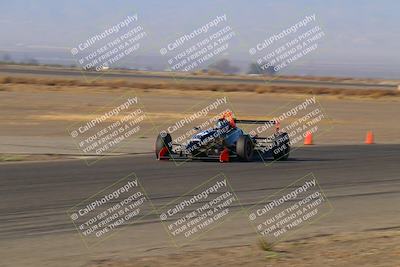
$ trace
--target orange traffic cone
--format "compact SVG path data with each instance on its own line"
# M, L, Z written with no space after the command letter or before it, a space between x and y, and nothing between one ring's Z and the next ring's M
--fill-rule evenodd
M313 139L312 134L311 132L307 132L304 140L304 145L313 145Z
M374 144L374 135L372 131L368 131L366 135L365 142L365 144Z

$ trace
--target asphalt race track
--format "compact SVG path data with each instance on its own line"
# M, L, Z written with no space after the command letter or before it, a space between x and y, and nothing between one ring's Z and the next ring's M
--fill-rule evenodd
M3 240L29 236L75 231L66 213L68 209L121 178L134 171L137 175L155 205L160 206L177 198L203 182L221 172L228 177L242 204L246 207L285 187L293 181L311 172L315 175L330 201L335 205L335 201L339 200L346 205L358 207L340 218L340 225L351 224L363 215L357 216L362 208L374 214L379 214L377 221L382 228L386 221L388 227L396 227L398 222L399 206L397 201L400 194L399 164L400 160L400 145L362 145L358 146L316 146L299 148L292 153L291 159L285 162L276 162L267 166L261 161L249 163L233 162L223 164L215 162L188 162L178 167L172 161L156 161L153 155L115 157L104 159L91 166L87 166L83 161L79 160L21 163L8 163L0 165L0 235ZM371 227L375 224L372 219L362 223L364 227ZM154 223L158 218L155 214L147 221ZM361 201L366 196L369 201ZM334 220L336 216L334 212L331 219Z

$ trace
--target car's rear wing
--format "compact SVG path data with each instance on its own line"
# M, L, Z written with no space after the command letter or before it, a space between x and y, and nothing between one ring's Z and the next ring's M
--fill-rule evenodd
M273 125L278 124L280 123L274 120L243 120L235 119L235 123L242 124L271 124Z
M279 121L271 120L244 120L234 119L235 123L240 124L248 124L265 125L275 125L275 129L278 133L280 129L280 125Z
M279 121L271 120L242 120L236 119L231 111L226 111L222 116L222 118L228 120L230 124L232 127L236 127L236 124L258 124L271 125L275 125L276 130L279 131L280 125Z

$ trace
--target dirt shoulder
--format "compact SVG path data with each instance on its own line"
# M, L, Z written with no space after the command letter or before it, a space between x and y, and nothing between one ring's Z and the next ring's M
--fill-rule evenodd
M177 267L182 266L247 266L262 267L269 266L290 267L294 266L298 267L315 266L338 266L357 267L355 266L374 267L381 266L390 267L400 266L400 232L393 230L381 230L356 233L348 233L316 237L288 242L283 242L268 250L256 245L227 247L193 251L183 251L169 255L157 256L140 257L123 260L111 260L94 261L89 264L90 267L134 267L171 266Z

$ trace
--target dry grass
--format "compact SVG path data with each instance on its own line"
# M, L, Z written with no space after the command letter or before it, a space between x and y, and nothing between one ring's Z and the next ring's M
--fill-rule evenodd
M273 86L263 85L241 84L221 84L199 83L189 83L187 82L178 84L173 82L134 82L127 80L104 80L88 81L76 79L39 78L23 77L10 76L0 77L0 84L25 84L53 86L57 88L61 86L74 87L82 86L90 88L103 87L114 89L121 88L151 89L155 89L159 90L164 89L193 90L198 91L242 92L255 92L260 94L267 93L282 93L305 94L327 95L346 96L358 96L374 98L385 97L393 97L400 96L400 90L378 89L353 89L331 88L315 87L315 88L296 86Z
M288 75L282 76L278 75L280 76L274 76L270 79L279 77L283 79L297 80L316 81L338 82L350 82L365 83L369 83L373 82L374 83L378 83L382 81L383 80L367 78L358 79L360 78L346 77L341 77L321 76L316 77L314 76L292 76Z

